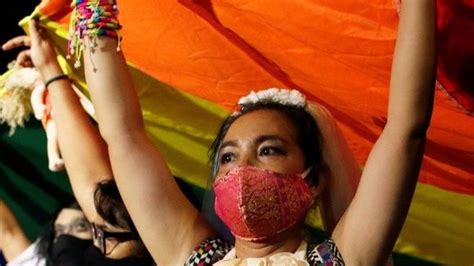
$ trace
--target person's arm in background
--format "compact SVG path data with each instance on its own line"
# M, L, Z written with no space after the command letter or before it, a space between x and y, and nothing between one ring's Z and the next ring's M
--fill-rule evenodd
M435 78L435 33L436 23L435 0L402 0L398 39L396 45L391 77L387 124L372 150L367 161L355 196L347 211L337 225L332 235L347 265L381 265L389 256L404 223L416 185L422 160L427 130L430 122L433 105Z
M112 172L107 151L107 147L98 130L82 107L78 97L67 79L61 79L51 83L48 88L52 104L53 114L57 129L57 133L60 149L72 187L75 196L86 216L91 221L96 221L98 217L94 203L94 194L97 183L103 180L112 178ZM13 39L2 45L5 50L31 43L31 48L29 52L18 58L21 64L29 65L21 61L31 60L33 64L40 73L43 81L63 74L56 57L56 53L45 31L38 26L34 19L29 26L31 37L22 36Z
M31 245L31 241L27 238L23 230L20 226L15 216L5 203L0 199L0 250L4 255L7 262L12 260L22 253L24 251Z

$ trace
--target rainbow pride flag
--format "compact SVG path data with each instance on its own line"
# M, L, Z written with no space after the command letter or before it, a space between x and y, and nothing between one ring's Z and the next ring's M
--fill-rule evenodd
M207 188L209 172L207 151L222 120L234 108L238 98L253 89L272 87L285 87L298 89L330 110L336 119L362 167L375 140L385 125L390 71L398 23L397 2L390 0L363 1L359 0L302 0L254 1L232 0L223 1L197 0L119 0L120 20L124 26L122 46L140 98L147 129L155 142L164 154L174 174L196 187ZM458 1L438 0L439 51L438 56L438 71L434 112L428 135L425 155L417 189L406 223L394 251L414 257L450 265L473 265L474 259L474 2L469 0ZM66 0L44 0L32 14L41 18L42 25L47 28L59 52L62 66L87 95L82 69L74 69L71 61L64 60L68 24L71 8ZM19 23L24 26L31 16Z

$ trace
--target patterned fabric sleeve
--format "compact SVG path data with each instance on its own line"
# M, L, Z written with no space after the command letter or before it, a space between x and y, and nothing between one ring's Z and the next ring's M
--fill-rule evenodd
M192 253L184 265L187 266L203 266L212 265L220 260L232 249L232 245L226 241L220 238L210 238L203 241Z
M307 251L307 260L310 265L315 266L343 266L345 265L342 257L336 246L335 242L331 239L326 239L325 241L319 244L313 243L308 244Z

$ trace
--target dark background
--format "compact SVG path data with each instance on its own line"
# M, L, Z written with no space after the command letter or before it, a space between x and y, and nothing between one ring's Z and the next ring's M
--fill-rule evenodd
M18 22L24 17L28 15L33 11L35 7L40 1L38 0L16 0L12 1L8 1L7 4L3 1L2 7L0 19L1 19L0 41L1 45L11 38L24 33L22 29L18 26ZM0 52L0 73L4 73L7 68L6 67L9 62L15 59L16 55L20 49L8 52Z

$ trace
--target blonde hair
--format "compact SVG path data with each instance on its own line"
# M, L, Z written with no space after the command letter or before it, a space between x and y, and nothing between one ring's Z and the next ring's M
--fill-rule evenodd
M30 100L32 91L35 83L40 77L38 72L33 68L26 68L15 66L0 77L0 123L7 123L10 128L9 135L13 135L18 126L23 127L33 111Z

